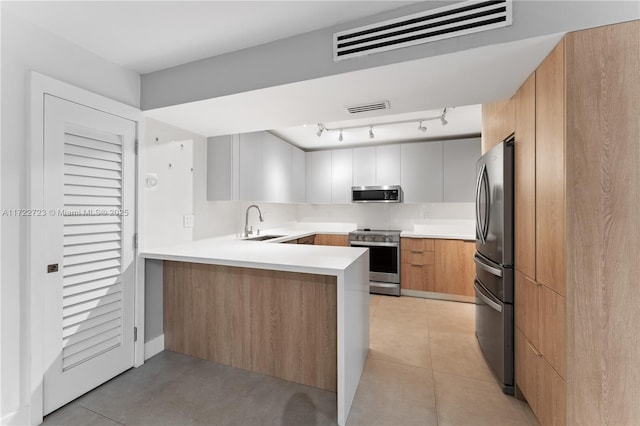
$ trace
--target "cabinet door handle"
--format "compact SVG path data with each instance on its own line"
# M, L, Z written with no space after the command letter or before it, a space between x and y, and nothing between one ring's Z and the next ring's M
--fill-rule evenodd
M421 264L416 264L412 263L409 265L417 267L423 267L423 265Z
M537 351L533 345L529 342L527 340L527 344L528 346L531 350L537 357L541 357L543 355L538 351Z
M423 250L411 250L411 253L423 253Z

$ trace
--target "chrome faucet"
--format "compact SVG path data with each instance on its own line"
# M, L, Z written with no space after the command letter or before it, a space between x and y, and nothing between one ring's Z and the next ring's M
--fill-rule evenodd
M260 223L264 221L262 215L260 208L256 205L254 204L247 207L245 217L244 236L245 238L252 234L253 234L253 232L252 228L249 228L248 224L248 220L249 210L253 207L257 209L258 211Z

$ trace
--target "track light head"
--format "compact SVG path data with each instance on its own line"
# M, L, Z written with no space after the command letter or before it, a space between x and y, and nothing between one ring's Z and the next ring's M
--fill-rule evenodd
M419 131L426 132L427 128L428 127L424 126L422 120L421 122L420 120L419 125L417 128Z
M369 132L369 137L370 139L374 139L375 136L372 129L372 127L371 125Z
M342 130L340 130L340 135L339 133L338 141L341 142L343 141L343 137Z
M440 121L442 125L442 126L446 126L448 123L448 122L445 117L447 112L447 108L444 108L442 113L440 117Z
M318 129L316 133L317 136L320 138L325 129L323 128L325 127L320 124L318 124Z

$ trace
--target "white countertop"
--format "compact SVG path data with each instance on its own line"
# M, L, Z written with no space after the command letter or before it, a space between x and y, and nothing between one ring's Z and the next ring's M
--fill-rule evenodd
M309 235L308 231L303 233L290 234L285 237L266 241L252 241L240 240L233 236L200 240L185 244L143 250L141 256L146 258L244 267L295 272L313 273L328 275L338 275L367 252L365 248L324 246L284 244L269 244ZM266 232L262 235L275 235L271 232Z
M235 235L204 239L184 244L146 249L141 252L141 256L150 259L169 260L287 271L335 275L343 271L366 252L365 248L283 244L279 243L319 233L345 235L359 227L354 223L297 222L280 227L261 231L261 235L277 235L281 237L263 241L248 241ZM402 231L401 237L475 240L475 221L457 220L434 220L426 223L414 225L414 230Z
M425 223L414 225L414 230L402 231L401 237L416 238L452 239L471 240L475 240L475 221L471 220L432 220Z

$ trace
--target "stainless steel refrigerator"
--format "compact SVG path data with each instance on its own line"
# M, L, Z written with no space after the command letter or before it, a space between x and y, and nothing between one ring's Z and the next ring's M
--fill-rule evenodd
M476 301L476 336L485 359L495 374L505 393L514 395L514 273L513 269L514 235L513 173L514 159L513 135L483 154L477 163L476 200L476 252L475 256L476 274L474 285Z

